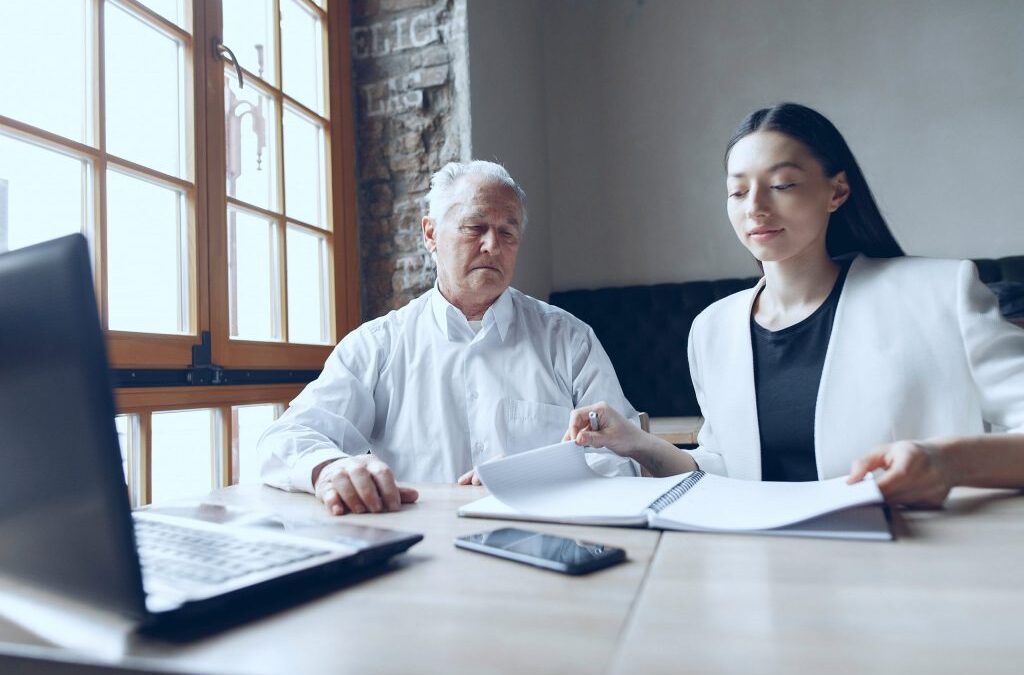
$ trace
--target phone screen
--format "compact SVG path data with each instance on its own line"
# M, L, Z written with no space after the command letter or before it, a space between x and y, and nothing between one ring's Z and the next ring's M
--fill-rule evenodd
M625 559L625 551L619 548L515 528L502 528L494 531L461 537L455 541L457 546L492 554L569 573L580 573L597 569Z

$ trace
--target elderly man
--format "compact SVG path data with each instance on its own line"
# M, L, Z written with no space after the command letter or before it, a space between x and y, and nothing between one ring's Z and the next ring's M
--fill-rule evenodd
M313 492L333 514L392 511L417 498L416 490L397 486L396 480L478 483L472 468L488 459L560 441L573 408L604 400L628 417L636 414L623 395L609 359L590 328L566 312L509 288L527 218L524 192L501 165L478 161L449 164L434 175L428 197L428 215L422 219L423 238L437 265L437 285L401 309L363 325L342 339L328 360L320 377L305 388L258 442L264 458L262 477L267 484L288 490ZM630 462L606 454L587 457L593 467L605 472L634 473Z

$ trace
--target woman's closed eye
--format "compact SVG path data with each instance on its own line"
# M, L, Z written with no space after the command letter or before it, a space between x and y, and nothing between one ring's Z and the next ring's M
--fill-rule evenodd
M797 185L794 181L789 183L785 183L777 184L771 186L773 190L779 191L783 191L791 189Z

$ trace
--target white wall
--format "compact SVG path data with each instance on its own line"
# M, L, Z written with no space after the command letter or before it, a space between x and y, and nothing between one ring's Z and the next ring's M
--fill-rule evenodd
M542 2L538 0L470 0L467 4L469 43L470 100L472 123L472 157L502 163L527 192L529 221L520 251L513 286L527 293L546 300L551 287L552 250L548 220L548 198L546 108L544 96L545 69L542 34Z
M829 116L846 136L895 234L908 252L934 256L987 257L1024 253L1024 227L1019 222L1019 181L1024 143L1024 2L1009 0L654 0L549 0L545 3L469 0L474 155L507 153L533 198L543 181L550 249L547 269L537 269L543 257L535 240L523 248L521 285L544 297L543 290L752 275L751 259L735 240L725 216L722 151L733 127L752 109L787 99L808 104ZM544 116L536 117L537 101L544 100ZM539 10L543 26L538 35L534 18ZM527 156L545 149L547 161ZM543 79L543 98L537 92L537 78ZM544 129L546 144L536 137Z

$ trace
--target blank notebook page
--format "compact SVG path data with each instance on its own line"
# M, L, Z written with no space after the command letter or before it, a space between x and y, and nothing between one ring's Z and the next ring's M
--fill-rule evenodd
M570 441L514 455L480 465L477 470L485 485L496 498L521 513L553 518L642 516L647 506L681 480L678 476L660 479L625 477L608 478L595 473L586 462L584 449Z
M667 520L693 528L737 531L769 529L786 526L841 509L881 501L881 495L873 480L866 480L850 485L846 485L846 476L822 481L800 482L779 482L747 481L723 478L712 474L705 474L703 478L680 498L660 512L658 520Z

